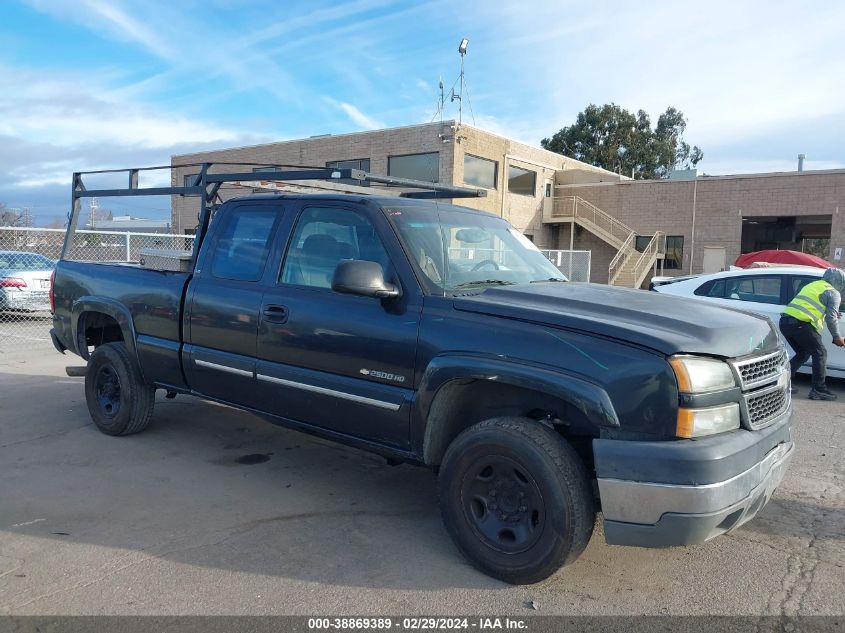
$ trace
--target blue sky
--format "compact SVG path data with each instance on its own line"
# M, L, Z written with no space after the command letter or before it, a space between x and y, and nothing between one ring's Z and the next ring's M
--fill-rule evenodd
M685 2L447 1L442 2L229 0L5 0L0 25L0 200L13 207L30 207L40 225L67 214L70 173L75 170L168 163L172 153L427 122L435 114L438 78L449 87L459 73L458 41L470 39L466 63L471 115L465 107L465 117L477 125L533 144L571 122L587 103L615 102L631 110L644 109L655 119L670 104L682 110L688 117L687 141L704 149L703 171L713 174L795 169L797 153L807 153L807 169L845 168L845 47L842 42L845 2ZM167 199L147 203L145 216L167 216Z

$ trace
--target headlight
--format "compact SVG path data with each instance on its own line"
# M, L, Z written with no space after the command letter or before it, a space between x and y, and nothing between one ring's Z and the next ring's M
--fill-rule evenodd
M669 359L677 380L680 391L684 393L703 393L728 389L735 387L735 381L733 373L729 365L724 362L708 358L689 356L675 356Z
M740 411L737 402L725 405L699 409L679 409L678 413L676 434L678 437L689 438L705 436L732 430L739 428L740 424Z

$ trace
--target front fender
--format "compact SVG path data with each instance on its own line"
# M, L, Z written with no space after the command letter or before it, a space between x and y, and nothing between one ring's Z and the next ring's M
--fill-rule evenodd
M121 329L125 346L131 357L138 361L136 345L136 332L131 314L126 306L116 300L104 297L90 296L82 296L73 302L71 312L71 321L74 338L73 342L77 352L83 359L89 360L89 355L85 337L85 333L81 326L80 320L82 315L87 312L102 313L115 319Z
M457 380L484 380L540 392L567 402L583 414L585 418L598 427L619 427L620 423L609 396L602 387L581 377L542 365L532 364L483 355L461 353L440 355L434 358L423 373L417 392L411 441L416 453L425 456L428 448L436 442L437 429L428 424L432 407L438 395L445 386Z

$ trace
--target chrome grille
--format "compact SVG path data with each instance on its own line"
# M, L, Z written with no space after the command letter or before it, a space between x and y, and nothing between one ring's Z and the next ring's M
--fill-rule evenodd
M768 355L734 362L733 365L739 379L742 390L750 389L770 382L778 378L785 360L785 356L783 351L778 351Z
M788 388L777 387L775 390L767 390L763 393L750 395L746 397L746 407L747 419L750 427L755 430L762 428L766 426L787 409L790 399Z

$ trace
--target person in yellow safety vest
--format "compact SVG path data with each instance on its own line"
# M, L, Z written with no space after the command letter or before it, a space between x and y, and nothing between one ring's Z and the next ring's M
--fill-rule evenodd
M836 400L837 396L827 388L825 382L827 353L821 337L825 322L836 346L845 347L845 342L839 330L839 311L841 300L841 293L845 287L845 272L837 268L828 268L820 280L805 285L791 302L784 309L779 322L781 333L796 353L791 360L791 371L793 378L800 367L812 356L812 386L808 397L813 400Z

